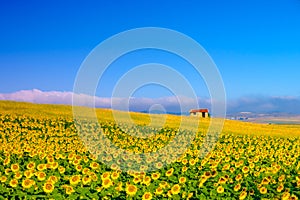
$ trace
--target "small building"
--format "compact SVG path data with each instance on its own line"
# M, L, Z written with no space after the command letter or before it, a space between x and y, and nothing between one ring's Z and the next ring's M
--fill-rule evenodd
M208 109L193 109L191 110L190 111L190 116L199 116L203 118L207 118L209 117L209 113Z

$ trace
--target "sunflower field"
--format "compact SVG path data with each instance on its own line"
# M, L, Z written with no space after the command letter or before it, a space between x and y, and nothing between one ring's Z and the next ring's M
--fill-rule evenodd
M147 114L132 114L138 123L135 127L125 124L118 124L112 119L111 111L98 109L99 124L82 123L80 128L93 133L87 136L88 140L83 141L82 136L78 134L78 127L72 117L71 108L62 106L25 104L12 102L0 102L0 199L280 199L287 200L300 198L300 126L269 125L255 124L226 120L223 131L213 149L202 157L198 155L204 149L203 143L209 120L205 119L194 137L186 130L177 130L175 121L179 118L175 116L166 116L170 123L160 129L147 127ZM179 139L167 153L172 157L163 156L152 156L141 158L139 154L148 154L159 151L172 142L177 135ZM105 139L121 149L127 150L128 154L120 153L109 146ZM189 141L189 145L181 152L180 146L186 146L185 140ZM104 135L98 134L100 127ZM151 166L153 170L148 170L147 166ZM104 142L98 143L99 139Z

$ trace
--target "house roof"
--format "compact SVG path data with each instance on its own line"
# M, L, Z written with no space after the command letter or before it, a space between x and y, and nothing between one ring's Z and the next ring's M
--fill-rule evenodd
M189 111L191 112L190 113L202 112L201 113L203 112L208 113L208 109L193 109Z

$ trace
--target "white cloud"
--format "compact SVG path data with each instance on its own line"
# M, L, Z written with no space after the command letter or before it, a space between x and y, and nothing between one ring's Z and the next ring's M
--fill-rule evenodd
M178 113L182 111L186 112L195 107L210 108L211 102L210 98L199 98L196 100L192 98L181 96L171 96L152 99L153 98L137 98L133 97L129 99L123 98L113 98L94 97L83 94L73 94L80 98L78 105L89 106L94 99L95 98L95 107L111 108L122 110L128 110L128 100L129 102L129 110L134 111L148 111L155 104L161 105L167 112L171 112ZM241 112L266 113L265 114L275 113L296 114L300 114L300 97L286 96L249 96L247 97L242 97L238 99L229 101L227 104L227 113L229 114ZM37 103L54 104L63 104L72 105L72 100L73 92L49 91L42 91L35 89L31 90L23 90L12 93L0 94L0 100L9 100ZM199 102L199 106L195 105Z
M0 100L9 100L27 102L49 104L63 104L72 105L72 98L74 94L77 97L76 105L88 106L92 106L90 102L95 102L96 107L108 108L112 108L122 110L128 110L128 104L129 106L129 110L136 111L148 111L153 104L158 104L164 107L167 112L180 112L180 105L183 112L187 112L190 108L191 109L195 107L199 101L204 108L208 106L207 100L201 99L196 100L191 98L185 97L177 97L175 96L158 98L154 99L150 98L135 98L133 97L128 100L127 98L111 98L95 97L83 94L75 94L73 92L47 91L41 91L37 89L31 90L23 90L12 93L4 94L0 94Z

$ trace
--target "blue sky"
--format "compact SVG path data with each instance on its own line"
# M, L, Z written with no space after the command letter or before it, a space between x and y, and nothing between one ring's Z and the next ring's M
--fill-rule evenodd
M149 1L142 0L138 1L73 1L11 1L1 2L0 11L0 65L1 69L0 80L0 93L11 93L21 90L27 90L38 89L44 91L72 91L76 74L82 62L92 49L102 41L115 34L129 29L143 27L162 27L176 30L190 36L203 46L215 62L223 78L228 99L235 99L247 96L259 95L266 96L300 96L300 4L300 0L230 1ZM195 89L198 96L208 96L203 80L193 76L193 71L188 68L188 64L176 57L163 52L153 51L146 51L129 54L124 59L120 58L106 75L99 86L97 96L109 97L114 84L123 71L119 68L124 65L126 70L135 65L150 62L157 62L167 64L186 75ZM169 91L155 86L149 86L138 91L134 94L139 97L158 97L171 95Z

